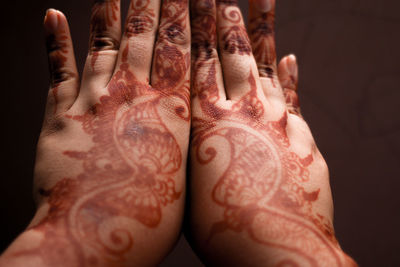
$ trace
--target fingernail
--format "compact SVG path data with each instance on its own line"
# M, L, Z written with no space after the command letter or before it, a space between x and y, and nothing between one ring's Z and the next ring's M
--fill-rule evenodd
M54 31L57 29L58 25L58 11L54 9L48 9L46 12L45 21L44 19L44 24L48 31Z
M290 54L289 56L290 60L294 63L296 63L297 59L295 55L294 54Z
M293 54L292 54L288 56L289 61L288 59L287 67L288 71L292 76L297 77L298 73L297 62L296 56Z
M272 8L272 1L274 0L255 0L256 7L257 6L260 10L260 11L264 13L270 11Z

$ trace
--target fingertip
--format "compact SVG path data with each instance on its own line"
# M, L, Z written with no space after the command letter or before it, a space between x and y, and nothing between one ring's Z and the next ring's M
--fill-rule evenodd
M288 56L287 62L287 66L289 75L293 77L296 84L297 84L298 78L298 67L296 55L292 54Z
M297 60L296 56L293 54L291 54L287 56L288 60L292 62L293 65L293 63L296 64Z
M46 11L46 14L44 20L44 25L46 32L46 34L53 34L59 31L66 31L68 28L67 20L65 15L60 11L52 8L51 8Z
M44 20L44 24L45 28L48 32L53 32L57 30L58 26L58 14L57 10L51 8L47 10L46 13Z
M296 56L294 54L290 54L290 55L284 57L280 62L278 68L278 76L281 84L283 88L288 89L297 90L298 78L298 68Z

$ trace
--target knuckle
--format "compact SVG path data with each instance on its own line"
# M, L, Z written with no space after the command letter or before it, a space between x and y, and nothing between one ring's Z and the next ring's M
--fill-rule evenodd
M165 27L160 27L159 38L162 42L163 40L174 44L180 45L182 46L186 46L190 44L190 37L188 31L178 23L173 23L163 26Z
M133 14L128 17L125 27L125 33L128 37L144 33L155 31L154 20L151 16L143 14Z
M120 42L116 39L110 36L102 34L94 34L91 39L91 51L93 52L107 50L118 50L119 48Z
M55 87L64 82L72 80L76 78L76 76L75 74L68 71L61 67L62 68L56 68L51 71L51 86L54 87Z
M202 61L207 61L218 58L218 53L216 48L212 45L206 41L202 42L197 42L192 44L192 50L193 54L197 61L199 60Z
M265 64L259 63L257 63L257 65L260 77L265 77L272 78L276 76L277 74L276 70L274 70L273 66Z
M57 37L53 34L52 34L46 37L46 44L47 52L50 54L54 52L62 50L65 46L65 43L57 39Z

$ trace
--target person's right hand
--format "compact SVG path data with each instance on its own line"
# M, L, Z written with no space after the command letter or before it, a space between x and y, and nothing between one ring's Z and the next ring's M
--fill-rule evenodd
M300 114L297 96L297 65L294 56L287 56L277 67L273 29L275 0L250 1L249 39L240 12L234 0L200 0L196 0L191 3L192 19L193 64L192 85L192 121L190 197L190 233L191 243L207 265L227 266L347 266L355 264L340 248L333 231L333 210L327 165L316 146L308 126Z
M52 81L49 93L44 124L38 145L35 172L35 194L38 205L38 211L29 228L13 243L0 260L3 266L153 266L159 263L172 248L179 236L184 204L186 161L189 133L190 113L189 109L190 31L188 5L188 0L164 0L162 6L160 0L131 0L124 31L121 39L120 0L95 0L91 22L90 49L81 83L79 80L67 20L63 14L55 10L49 10L45 19L45 24Z

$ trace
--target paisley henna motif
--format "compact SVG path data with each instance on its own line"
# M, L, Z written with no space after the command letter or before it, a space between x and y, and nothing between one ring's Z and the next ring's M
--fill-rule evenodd
M254 77L251 71L248 80L252 89L228 110L217 106L215 99L219 98L215 74L215 64L209 63L208 75L201 81L196 82L194 90L196 100L200 102L200 106L204 117L193 117L192 128L192 148L199 163L205 165L213 161L218 153L231 156L229 162L225 170L214 186L211 197L216 204L224 208L220 221L214 223L210 233L209 243L215 235L227 231L246 232L252 240L260 244L280 249L290 254L290 258L274 263L278 266L285 266L297 266L296 259L307 262L312 266L342 266L342 259L338 252L338 244L334 237L333 228L330 222L321 215L314 212L313 205L319 198L319 190L311 191L305 190L304 184L310 181L310 174L308 168L313 162L312 155L302 158L290 151L290 142L286 134L287 112L277 121L263 122L264 108L257 98ZM225 141L229 148L225 151L217 150L206 141L212 138ZM204 62L200 60L194 64L194 74L200 66L204 69ZM312 256L318 254L318 259Z
M183 162L182 149L165 121L166 115L187 125L190 119L189 98L189 82L190 53L179 50L171 43L157 46L154 62L155 70L160 78L151 85L138 81L130 69L126 57L122 57L122 62L107 87L108 93L100 97L98 102L92 106L82 115L70 116L65 117L80 124L83 130L90 138L92 145L88 151L68 150L63 153L66 159L81 161L82 171L77 177L65 177L50 188L40 188L39 193L47 200L48 214L29 230L42 232L45 236L37 248L20 252L20 256L39 256L46 266L57 266L64 259L75 266L115 266L125 262L135 246L134 230L137 223L151 229L158 227L162 220L164 207L171 205L181 198L182 188L177 188L175 182ZM179 26L180 21L186 20L188 15L187 8L175 6L169 9L175 9L182 20L177 21L174 29L167 27L167 37L177 38L175 28ZM149 1L132 1L132 5L139 11L144 10ZM129 33L135 34L142 27L138 27ZM122 51L128 52L128 44ZM149 11L150 18L155 12Z

